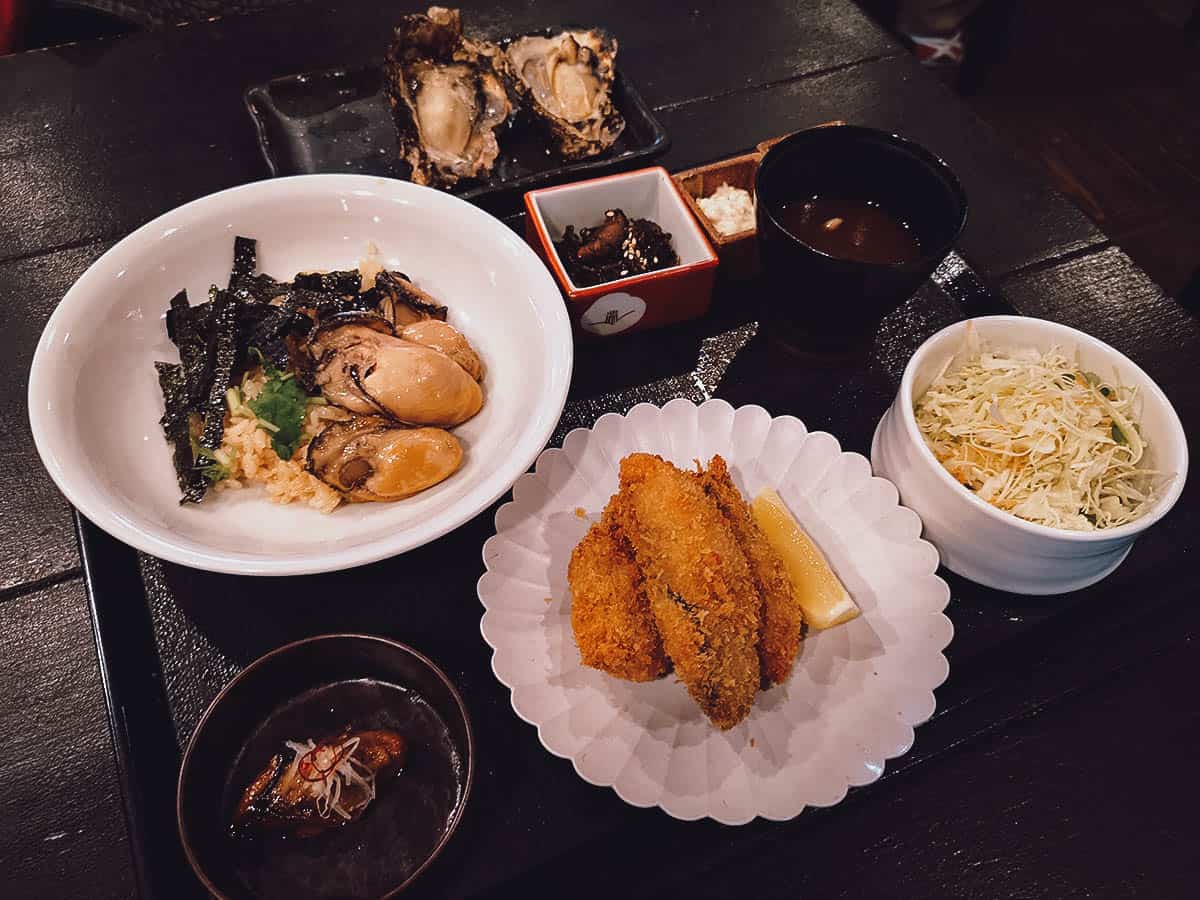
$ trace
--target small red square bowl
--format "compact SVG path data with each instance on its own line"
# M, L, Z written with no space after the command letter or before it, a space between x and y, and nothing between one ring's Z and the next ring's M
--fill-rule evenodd
M527 240L555 275L577 334L602 337L669 324L704 315L710 305L718 257L664 167L653 167L525 193ZM600 225L607 210L621 208L630 219L644 218L654 222L670 235L680 262L678 266L585 287L574 285L552 243L560 239L569 225L579 229Z

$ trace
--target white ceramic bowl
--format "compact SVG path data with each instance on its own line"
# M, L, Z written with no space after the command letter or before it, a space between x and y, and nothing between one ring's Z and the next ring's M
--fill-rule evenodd
M450 531L494 502L534 460L559 420L569 383L574 350L564 304L552 277L521 237L481 210L447 194L394 180L357 175L312 175L258 182L204 197L159 217L122 240L84 273L53 313L36 350L29 385L30 420L38 450L54 482L84 515L114 536L150 554L189 566L235 574L286 575L343 569L405 552ZM162 321L171 296L182 287L199 303L212 283L227 283L235 234L258 239L260 270L285 279L302 270L354 267L373 241L388 267L400 269L450 308L450 321L468 336L486 363L485 406L479 415L455 430L467 450L463 467L447 481L396 504L348 504L328 516L303 506L272 504L257 490L211 495L202 504L181 506L169 449L157 421L164 408L152 363L179 359Z
M1036 525L994 508L960 485L937 461L918 430L913 411L914 400L923 394L946 360L964 349L967 321L951 325L929 338L908 361L896 399L877 426L870 453L875 471L897 485L903 503L921 515L925 537L937 547L945 567L980 584L1020 594L1039 595L1062 593L1086 587L1109 575L1126 557L1136 537L1165 515L1178 499L1186 480L1188 457L1186 438L1178 416L1162 391L1139 366L1110 346L1078 330L1049 321L1017 316L993 316L971 320L983 342L995 351L1032 346L1044 351L1057 344L1069 353L1077 351L1083 369L1106 375L1117 372L1122 383L1136 387L1141 397L1138 423L1148 444L1146 464L1174 477L1161 487L1157 503L1138 520L1116 528L1091 532L1075 532Z

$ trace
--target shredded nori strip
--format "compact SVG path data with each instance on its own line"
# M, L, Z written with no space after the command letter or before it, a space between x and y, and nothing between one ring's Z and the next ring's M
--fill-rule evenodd
M355 309L363 310L378 311L379 306L384 298L384 296L377 286L373 286L359 293L355 299L358 304Z
M168 440L172 444L173 461L182 495L180 503L198 502L203 499L208 487L208 481L197 467L192 452L189 418L190 413L184 371L181 365L156 361L155 366L166 409L160 423Z
M185 289L172 298L167 317L168 334L179 349L189 404L193 409L205 399L212 376L209 359L209 340L206 335L209 330L212 304L208 303L195 307L189 305L187 294Z
M290 334L301 335L311 328L311 320L298 310L295 298L289 293L283 303L278 305L244 304L239 306L239 334L243 339L239 341L240 349L248 354L249 348L255 348L278 369L287 370L290 356L287 340ZM247 357L239 357L238 369L243 370L250 367L254 362Z
M319 319L342 312L368 310L375 310L379 303L379 293L373 289L366 292L343 295L317 292L309 289L294 289L288 295L296 301L297 308L309 310Z
M215 450L219 448L223 438L226 407L226 392L234 380L234 374L238 359L237 300L227 292L219 292L215 300L212 318L213 329L209 343L209 366L211 377L204 409L204 427L199 443L204 449Z
M343 297L337 297L332 301L321 306L320 315L325 316L343 312L360 311L373 311L377 309L379 295L376 293L365 292Z
M256 274L257 264L257 243L255 239L239 236L235 238L233 263L228 288L244 303L267 303L275 297L285 294L290 286L287 282L279 282L267 274Z
M349 295L358 293L361 288L361 274L358 269L319 273L300 273L295 276L293 286L298 289L314 291L327 294Z
M311 375L293 351L317 318L353 311L375 312L395 302L423 315L445 320L446 307L432 303L400 272L379 272L374 285L364 292L359 270L298 274L293 282L282 282L257 271L257 244L254 239L236 236L228 288L210 287L208 301L192 307L185 290L172 297L166 316L167 333L179 350L181 364L156 363L167 412L160 421L172 449L183 503L201 500L211 480L203 471L217 462L208 454L221 446L227 408L226 393L243 371L252 368L258 360L251 358L251 347L259 350L264 360L280 370L293 372L307 389L312 390ZM193 442L190 425L193 412L204 422L199 442Z
M257 267L256 240L242 236L235 236L233 262L229 285L231 289L239 280L252 276L256 271Z
M171 298L166 316L166 324L168 336L172 342L178 345L183 335L183 329L188 326L188 322L181 321L189 316L191 308L186 289L180 291Z
M230 290L244 303L266 304L275 298L287 293L291 286L289 282L280 282L265 274L258 274L239 278L231 284Z

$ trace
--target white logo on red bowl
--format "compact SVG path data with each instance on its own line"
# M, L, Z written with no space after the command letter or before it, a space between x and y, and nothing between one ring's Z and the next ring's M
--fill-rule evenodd
M645 313L646 305L644 300L636 296L623 292L616 292L605 295L597 300L581 315L580 324L584 331L601 336L608 336L625 331L641 320Z

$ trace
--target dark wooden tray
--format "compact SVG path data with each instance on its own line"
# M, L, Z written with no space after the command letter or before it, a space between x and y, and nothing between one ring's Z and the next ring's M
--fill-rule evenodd
M260 148L273 176L346 172L407 178L407 166L397 158L396 133L378 64L280 77L248 89L243 97L255 125ZM626 127L613 146L596 158L565 162L547 153L545 139L526 123L518 123L501 135L501 153L491 177L486 181L462 182L450 191L466 199L505 195L570 180L576 180L646 164L669 149L668 135L634 87L619 71L613 85L613 101L626 120Z
M180 852L174 821L174 800L180 753L205 707L229 678L260 654L302 636L338 631L377 633L399 639L430 655L460 688L472 716L479 754L478 777L461 826L446 852L416 886L415 896L453 896L503 893L539 883L544 873L596 848L685 841L697 851L782 825L759 821L735 830L709 822L681 823L656 810L630 808L608 788L595 788L578 777L569 763L548 753L510 707L509 693L490 672L490 652L477 631L482 610L474 590L482 570L480 547L493 530L494 506L454 532L412 553L350 571L302 578L247 578L194 571L139 554L80 519L80 538L133 849L143 895L183 897L201 893ZM712 311L701 320L579 348L570 399L552 443L608 411L624 412L637 402L721 396L735 405L758 402L774 414L793 414L837 436L846 448L866 453L877 420L891 401L907 358L933 331L968 316L1014 311L985 285L963 258L953 253L917 295L885 321L868 356L810 356L778 344L763 321L765 288L759 281L719 281ZM914 751L889 765L889 774L916 764L977 729L970 695L955 694L954 677L959 668L1013 643L1051 615L1052 606L1033 613L1019 599L984 590L945 573L957 599L969 599L971 615L963 619L950 607L957 634L949 649L951 679L938 692L938 720L949 716L956 725L919 730ZM520 233L523 215L506 220Z

